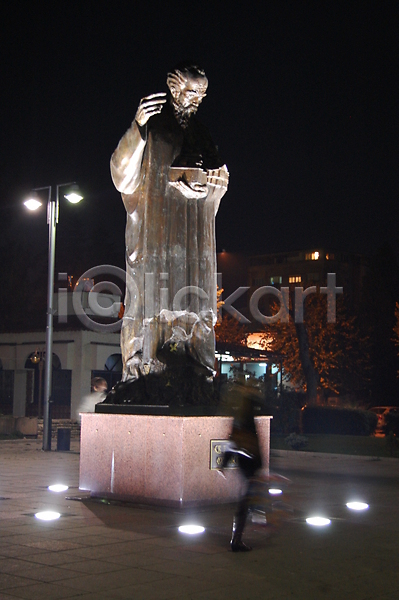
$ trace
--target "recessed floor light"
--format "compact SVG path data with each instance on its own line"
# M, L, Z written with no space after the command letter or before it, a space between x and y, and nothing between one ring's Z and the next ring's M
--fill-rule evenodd
M331 522L330 519L322 517L310 517L306 519L306 523L313 526L321 527L325 526L330 525Z
M56 484L48 486L48 489L53 492L62 492L68 490L68 486L61 484Z
M35 513L35 517L40 520L47 521L55 520L59 518L60 518L61 514L57 512L53 511L43 511L41 512Z
M197 525L183 525L178 528L179 532L192 535L203 533L205 530L205 528L201 526Z
M283 493L281 489L277 488L271 488L268 490L270 495L279 495Z
M367 503L355 501L356 502L348 502L346 505L349 509L357 511L361 511L365 510L369 508L369 506Z

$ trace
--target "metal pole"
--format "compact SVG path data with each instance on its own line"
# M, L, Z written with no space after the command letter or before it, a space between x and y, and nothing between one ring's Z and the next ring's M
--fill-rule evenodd
M38 419L42 418L41 417L42 402L43 380L43 360L44 362L43 352L41 352L41 355L38 366L39 374L39 383L38 404Z
M49 196L47 208L47 218L49 229L48 258L48 282L47 305L46 344L45 370L44 391L43 420L43 451L51 451L51 438L50 405L52 382L52 354L53 332L53 300L55 261L55 251L56 229L58 206L58 185L57 187L57 196L56 201L51 200L52 190L50 186L49 191Z

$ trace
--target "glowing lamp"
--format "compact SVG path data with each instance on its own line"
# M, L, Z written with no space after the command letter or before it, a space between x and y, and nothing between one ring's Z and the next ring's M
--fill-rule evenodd
M270 488L268 491L270 495L281 495L283 493L281 489L277 488Z
M56 484L48 486L48 490L53 492L57 492L57 493L66 491L67 489L68 491L68 486L61 484Z
M183 525L178 528L179 532L191 535L194 535L202 533L205 531L205 528L201 526L197 525Z
M41 205L42 207L42 202L40 202L37 198L31 197L24 202L24 205L28 210L33 211L37 210Z
M63 196L70 202L70 203L75 204L79 203L83 198L83 197L80 193L79 187L75 184L71 186L70 190L71 191Z
M61 514L57 512L53 511L44 511L36 513L35 512L35 517L40 520L45 521L51 521L60 518Z
M355 501L353 502L349 502L345 505L351 510L358 511L368 510L369 506L367 503Z
M310 517L306 519L306 523L310 525L318 527L322 527L330 525L331 521L327 518L315 516L316 517Z

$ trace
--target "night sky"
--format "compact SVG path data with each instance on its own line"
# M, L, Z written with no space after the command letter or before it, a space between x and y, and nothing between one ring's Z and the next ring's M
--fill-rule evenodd
M380 2L303 2L240 3L185 3L146 2L146 9L139 3L87 1L76 3L14 2L1 10L2 38L1 182L0 187L2 243L17 242L17 253L26 247L47 250L45 216L26 214L20 202L31 188L77 180L85 194L85 202L73 208L62 203L57 236L57 269L68 271L76 268L74 261L88 268L103 260L123 265L125 212L118 192L114 189L109 172L109 157L134 117L140 97L166 89L166 72L182 60L191 59L204 67L209 80L208 94L197 115L208 127L230 172L230 186L217 216L217 250L257 253L302 249L320 246L371 254L387 240L398 252L398 59L397 47L398 3Z

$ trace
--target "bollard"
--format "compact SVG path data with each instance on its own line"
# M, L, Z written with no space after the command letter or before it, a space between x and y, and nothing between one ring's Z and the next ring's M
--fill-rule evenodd
M71 430L66 428L59 428L57 431L57 451L69 451L70 449L70 444Z

